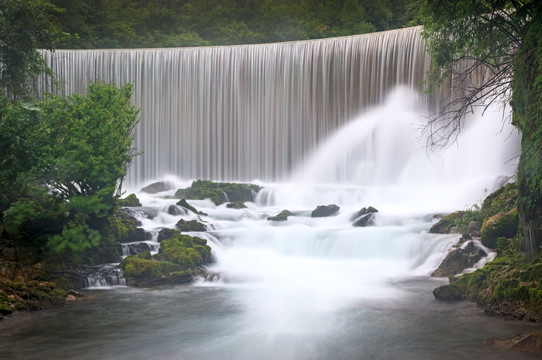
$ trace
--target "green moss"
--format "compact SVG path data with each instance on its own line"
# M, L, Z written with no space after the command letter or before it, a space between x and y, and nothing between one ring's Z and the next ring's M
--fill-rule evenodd
M185 232L199 232L206 231L207 229L205 225L195 220L185 221L187 220L182 219L177 222L176 226L180 231Z
M198 266L203 264L203 258L197 250L193 248L191 237L183 236L185 239L173 238L165 240L161 243L159 253L156 257L158 259L168 261L172 263L188 267Z
M123 269L126 277L130 279L135 279L139 280L144 279L150 282L169 276L173 272L182 270L182 266L166 261L161 261L149 260L135 256L128 256L123 260L119 266Z
M511 238L515 236L517 232L519 223L518 211L514 208L505 213L501 212L496 214L486 219L483 224L481 231L481 240L483 245L492 248L497 248L497 241L500 237Z
M289 218L288 217L293 215L294 214L287 210L282 210L280 213L275 216L266 218L269 221L285 221Z
M142 205L137 197L134 193L133 193L122 199L118 199L118 202L119 206L124 207L141 207Z
M446 234L452 232L459 232L458 225L460 221L464 214L464 211L457 211L446 216L440 220L430 228L429 233Z
M217 206L225 202L239 202L254 201L254 194L258 192L262 188L257 185L251 184L225 183L219 183L206 180L197 180L192 183L191 187L184 189L179 189L175 194L176 197L190 199L211 199Z

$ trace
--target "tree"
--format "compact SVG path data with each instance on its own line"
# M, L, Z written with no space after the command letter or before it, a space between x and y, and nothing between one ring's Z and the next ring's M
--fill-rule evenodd
M429 78L433 86L450 80L455 98L430 120L426 129L429 133L430 145L439 144L445 145L461 131L465 114L477 107L485 109L496 101L511 101L513 109L513 123L522 132L522 143L518 174L520 228L522 236L521 246L524 253L531 258L539 256L542 236L542 120L540 116L540 100L542 93L541 3L535 0L488 0L480 1L460 0L456 1L436 0L426 0L422 8L423 31L432 59L432 67ZM471 75L485 71L485 76L481 82L472 82Z
M53 50L56 42L64 35L53 22L53 14L60 10L45 0L0 0L0 93L10 99L24 98L28 95L31 84L30 80L48 70L36 48L40 47Z

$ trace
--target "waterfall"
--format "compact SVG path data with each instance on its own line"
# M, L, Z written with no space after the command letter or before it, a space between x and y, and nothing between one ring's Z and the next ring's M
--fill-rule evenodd
M364 110L381 103L392 89L400 84L421 93L423 80L430 61L420 34L421 28L416 27L378 33L318 40L256 45L190 48L115 50L72 50L42 51L45 62L57 74L63 90L55 90L50 82L42 81L42 90L67 94L84 92L89 83L97 80L115 84L134 83L133 101L140 110L140 122L136 130L135 147L144 153L136 158L129 171L128 183L133 185L171 174L185 179L204 178L219 180L249 180L283 181L323 139ZM437 93L431 97L424 96L421 103L425 109L434 108L442 95Z

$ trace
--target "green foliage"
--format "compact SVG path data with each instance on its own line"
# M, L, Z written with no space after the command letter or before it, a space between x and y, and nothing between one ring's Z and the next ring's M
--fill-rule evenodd
M52 0L59 7L66 10L57 16L65 31L76 35L65 40L59 46L65 48L158 47L198 46L261 43L310 39L343 35L350 35L403 27L408 23L415 25L414 17L417 0L391 1L351 0L322 1L306 0L267 0L263 1L247 0L142 0L138 1L118 0L101 1L97 0Z
M492 248L496 248L499 237L512 238L517 234L519 222L517 209L513 208L507 212L501 212L492 216L484 221L481 231L481 241L483 245ZM503 243L502 239L500 243Z
M0 96L5 95L11 99L26 99L31 89L31 79L47 71L47 69L41 57L37 51L38 47L54 50L55 44L63 35L53 21L53 15L57 15L59 10L47 0L0 0Z
M38 167L40 177L62 197L67 198L94 195L100 196L102 200L110 203L118 183L125 177L127 168L134 154L132 147L134 127L137 123L137 111L131 103L131 85L127 84L118 89L111 85L99 84L89 85L87 97L78 94L68 97L49 97L40 106L43 113L42 135L45 140L43 146L46 150L42 157Z

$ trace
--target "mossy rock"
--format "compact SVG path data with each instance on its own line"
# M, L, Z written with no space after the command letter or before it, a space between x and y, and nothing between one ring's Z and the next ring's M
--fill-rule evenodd
M197 209L192 206L183 198L175 204L191 211L196 214L200 214L200 213Z
M481 231L481 240L483 245L492 248L497 248L497 241L500 237L511 238L515 236L517 232L519 223L518 211L514 208L505 213L501 212L494 215L484 221Z
M65 302L66 291L57 288L53 282L40 282L35 280L24 282L16 282L0 279L0 295L0 309L0 313L7 315L8 311L10 313L14 310L32 310L45 309L63 306Z
M156 259L168 261L169 262L187 267L191 267L198 266L203 264L203 259L199 252L194 247L192 238L188 236L181 236L181 238L171 238L163 241L160 246L159 254L155 256Z
M518 191L516 183L510 183L503 186L491 194L487 196L482 205L482 210L487 216L491 216L496 214L500 212L507 212L516 207L518 196Z
M244 202L238 201L236 202L231 202L226 205L227 208L236 209L243 209L247 208L246 204Z
M272 217L268 217L267 220L270 221L285 221L289 218L287 217L294 215L293 213L288 210L284 209L286 210L283 210L278 214Z
M159 232L157 240L158 242L162 242L163 240L168 239L174 237L177 233L180 237L180 232L177 230L171 229L165 228L167 229L163 229Z
M457 285L458 284L453 283L453 284L444 285L437 288L433 290L433 294L437 300L454 301L458 301L464 299L462 288Z
M141 207L142 205L137 197L134 193L131 194L126 197L127 198L118 199L118 202L119 206L124 207Z
M430 228L429 233L442 234L457 233L459 224L461 220L464 215L464 211L456 211L444 217L436 223Z
M118 267L123 269L125 275L129 281L129 283L137 286L148 285L155 283L163 282L169 278L171 274L178 271L185 270L182 266L168 261L163 261L151 260L132 255L125 258Z
M197 199L201 200L209 198L217 205L219 205L225 202L241 202L254 201L255 194L262 188L260 186L252 184L226 183L218 182L214 182L206 180L195 180L189 188L176 190L175 196L179 198L192 199Z
M185 221L187 220L182 219L177 222L176 226L180 231L185 232L202 232L207 231L207 227L203 224L195 220Z
M331 205L320 205L315 208L311 213L311 217L315 218L316 217L326 217L333 216L337 215L337 214L340 209L340 207L334 204L329 204Z

